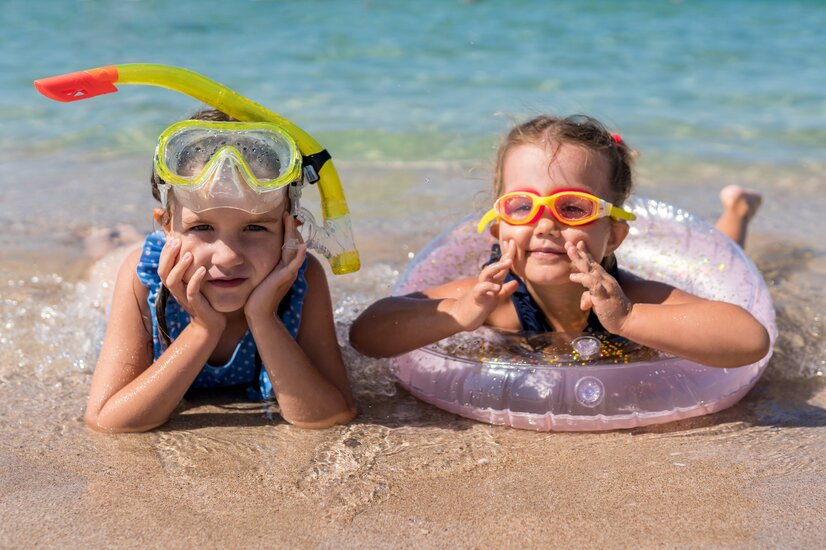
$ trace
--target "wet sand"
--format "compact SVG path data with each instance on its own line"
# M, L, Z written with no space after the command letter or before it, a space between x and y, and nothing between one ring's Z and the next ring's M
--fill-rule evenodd
M320 431L295 429L249 404L227 400L185 403L182 412L161 429L149 434L107 436L86 431L79 420L85 399L85 378L73 387L33 386L31 380L5 377L0 395L4 418L17 420L1 428L0 459L5 468L0 483L0 547L181 547L255 544L282 547L676 547L820 547L825 529L822 518L826 495L823 479L826 444L826 392L821 384L761 383L739 406L713 416L654 428L596 434L540 434L474 423L434 409L401 392L397 397L359 399L360 415L351 425ZM61 409L43 406L45 394L61 393Z
M283 422L273 408L247 403L235 395L209 394L184 402L168 424L152 433L108 436L89 431L81 422L98 343L103 329L107 272L115 262L87 275L82 245L65 238L33 248L30 241L3 242L0 364L0 547L206 547L254 545L301 548L494 547L658 547L819 548L826 534L826 382L813 374L824 355L817 295L826 267L821 247L796 241L794 245L754 232L750 249L771 287L781 336L765 376L740 404L718 414L655 427L602 433L535 433L471 422L420 402L393 384L386 361L366 360L345 344L348 324L369 301L387 293L410 250L418 250L433 234L409 231L414 222L426 227L445 211L431 212L426 220L408 219L404 230L377 211L353 215L366 268L359 274L332 283L338 328L360 413L352 424L319 431L300 430ZM419 198L424 208L441 198L422 191L419 179L397 185L393 193ZM357 188L352 204L376 204L359 198ZM362 189L379 187L368 180Z

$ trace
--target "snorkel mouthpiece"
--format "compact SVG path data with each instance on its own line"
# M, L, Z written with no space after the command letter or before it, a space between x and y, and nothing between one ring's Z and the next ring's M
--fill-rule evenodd
M60 102L70 102L118 91L115 84L138 84L164 87L185 94L213 107L242 122L273 122L285 128L295 140L302 155L317 175L324 223L320 226L314 223L317 236L315 240L319 248L314 248L328 259L333 273L340 274L354 272L360 269L360 259L354 243L347 204L337 172L326 152L315 139L299 127L275 113L224 86L197 73L181 68L157 64L123 64L109 66L41 79L34 82L36 89L45 96ZM323 164L319 165L319 158L324 158ZM291 192L301 195L300 190Z
M61 102L70 102L119 91L113 84L118 81L118 71L116 66L104 67L41 79L34 82L35 88L43 95L53 100Z

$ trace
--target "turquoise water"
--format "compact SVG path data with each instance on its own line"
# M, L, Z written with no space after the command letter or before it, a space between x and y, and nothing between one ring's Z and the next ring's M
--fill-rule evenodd
M4 156L55 149L109 150L135 152L145 149L168 122L194 110L192 100L153 88L132 88L110 97L70 106L50 102L33 93L30 82L36 78L114 63L155 62L187 67L219 81L297 121L320 136L338 158L377 161L419 161L477 159L485 154L510 119L538 112L586 112L606 121L650 158L699 159L726 163L757 162L822 165L826 156L826 47L821 33L826 24L826 3L820 2L613 2L464 2L429 0L418 2L227 2L220 0L165 2L59 2L6 0L1 11L2 41L0 118Z
M638 163L638 192L675 203L710 219L720 212L716 193L723 184L740 183L760 189L767 199L752 226L748 250L770 284L782 329L775 370L809 376L826 369L822 285L826 271L826 216L826 41L826 2L712 1L658 2L442 1L397 2L245 1L205 0L102 2L4 1L0 10L0 119L1 269L10 287L31 292L37 305L41 292L61 293L59 282L41 289L62 259L82 257L83 239L96 229L131 223L141 231L152 229L147 178L156 136L172 121L186 117L199 106L190 98L157 88L124 85L118 93L70 104L55 103L34 92L33 79L116 63L149 62L182 66L205 75L286 116L315 135L332 152L344 181L364 270L331 282L343 326L364 305L388 292L410 256L449 224L484 205L493 153L498 137L515 121L540 112L591 114L603 120L641 154ZM21 322L10 336L25 339L34 322ZM1 320L15 324L18 315L13 307ZM33 264L37 285L25 282ZM94 334L81 345L93 350Z

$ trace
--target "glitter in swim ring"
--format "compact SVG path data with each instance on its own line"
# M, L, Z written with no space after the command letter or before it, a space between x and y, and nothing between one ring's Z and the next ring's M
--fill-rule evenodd
M487 327L471 333L463 333L393 359L390 364L400 384L418 398L448 411L479 421L541 431L575 431L619 429L662 423L716 412L737 403L757 381L769 361L771 351L760 361L743 367L726 369L710 367L639 346L620 337L604 334L570 335L555 333L533 334L508 334ZM773 345L777 335L771 298L762 276L740 247L706 222L666 203L634 197L626 205L638 216L617 255L620 267L647 279L660 281L702 297L734 303L746 309L767 328ZM397 296L475 274L490 256L490 236L476 234L475 223L479 216L473 214L432 241L410 263L393 290Z

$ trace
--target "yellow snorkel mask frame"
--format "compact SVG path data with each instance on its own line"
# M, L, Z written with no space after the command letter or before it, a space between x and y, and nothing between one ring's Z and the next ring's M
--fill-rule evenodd
M71 102L118 91L116 84L150 85L167 88L190 96L242 122L273 122L286 129L296 142L303 158L304 182L318 184L324 221L323 227L318 225L306 209L298 208L298 215L308 227L308 246L318 251L327 258L334 274L352 273L360 269L360 259L354 243L347 204L338 175L329 153L309 134L283 117L224 86L197 73L183 68L159 64L119 64L41 79L34 82L36 89L48 98L62 102ZM296 207L300 194L300 186L290 186L290 193Z

